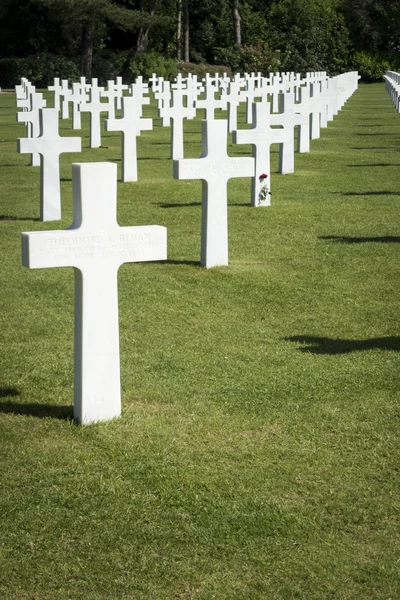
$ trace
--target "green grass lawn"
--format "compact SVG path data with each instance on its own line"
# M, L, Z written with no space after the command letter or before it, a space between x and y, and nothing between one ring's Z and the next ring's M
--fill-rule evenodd
M277 146L272 156L272 207L250 208L250 179L237 179L228 183L230 267L200 269L201 182L173 180L169 152L169 128L161 128L154 105L145 108L145 116L154 116L154 130L144 132L138 143L139 183L118 184L118 220L121 225L165 225L168 229L168 262L123 265L119 272L122 419L84 427L72 422L73 382L73 269L28 270L21 266L20 232L66 228L72 223L71 162L117 161L120 174L120 133L103 133L101 149L88 149L88 115L83 115L83 132L72 132L70 121L61 121L61 135L83 135L83 153L61 155L62 222L39 222L39 169L28 166L29 156L16 154L16 138L25 136L25 127L15 122L15 96L0 94L1 290L1 394L0 599L5 600L326 600L394 600L400 598L399 487L399 364L400 120L382 84L361 85L306 155L295 154L295 174L279 176ZM185 156L200 156L200 118L185 123ZM229 155L250 155L250 146L229 146Z

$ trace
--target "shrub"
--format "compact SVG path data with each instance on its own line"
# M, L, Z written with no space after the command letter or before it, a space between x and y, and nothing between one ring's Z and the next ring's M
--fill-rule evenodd
M351 62L351 69L357 71L361 77L362 81L367 82L372 82L381 81L385 72L390 69L390 63L376 54L370 54L364 51L354 53Z
M220 48L217 53L218 59L228 65L235 72L261 72L264 76L271 72L279 71L280 67L280 55L279 51L273 51L264 43L260 43L253 45L244 45L239 48Z
M0 87L5 88L12 88L19 83L20 78L25 76L26 68L23 59L17 58L2 58L0 61Z
M115 79L117 76L121 76L125 79L129 79L131 73L129 67L130 63L129 50L119 51L114 51L106 50L99 54L95 54L93 58L92 76L98 78L100 85L106 85L107 81Z
M170 80L176 76L178 72L177 62L173 59L164 57L163 55L153 52L136 54L130 63L130 71L133 77L143 76L145 79L149 79L154 72L165 79Z
M189 73L196 75L200 79L204 78L206 73L208 73L211 75L218 73L221 75L226 72L229 77L233 76L230 68L226 66L222 65L217 65L201 64L180 62L178 65L179 74L180 72L184 77Z
M75 63L60 56L46 53L42 53L24 58L5 58L0 60L0 87L7 88L12 88L19 83L21 77L25 77L29 79L33 85L39 88L44 88L53 83L54 77L58 77L61 79L78 80L79 76L79 71Z

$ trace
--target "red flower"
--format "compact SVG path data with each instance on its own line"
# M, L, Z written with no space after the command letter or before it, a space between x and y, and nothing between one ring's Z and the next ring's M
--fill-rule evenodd
M261 181L267 178L268 176L268 175L264 173L259 176L259 180Z

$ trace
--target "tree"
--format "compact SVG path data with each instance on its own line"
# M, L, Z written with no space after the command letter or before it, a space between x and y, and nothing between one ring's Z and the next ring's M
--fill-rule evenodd
M90 78L92 69L93 55L95 48L99 48L106 38L108 26L112 25L124 31L137 32L136 51L144 51L147 47L147 42L150 27L162 22L163 16L155 14L159 0L149 0L152 7L148 12L144 7L148 2L140 2L137 8L128 8L125 4L132 6L131 0L126 0L123 5L114 0L33 0L37 3L50 8L53 19L59 22L70 51L79 53L81 74ZM81 40L77 48L77 39Z
M234 37L236 46L240 47L241 45L241 19L239 11L239 0L233 0L233 10L234 32Z
M183 24L184 56L184 60L187 64L189 61L189 4L188 0L183 0L182 9L183 7Z

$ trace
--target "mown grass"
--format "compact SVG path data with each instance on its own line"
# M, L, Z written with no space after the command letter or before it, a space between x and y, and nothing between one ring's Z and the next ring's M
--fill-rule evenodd
M199 268L201 182L172 180L168 130L155 118L153 131L143 133L139 141L139 183L118 185L118 217L120 225L157 224L168 226L168 262L122 266L119 275L122 419L81 428L71 421L73 388L73 269L28 270L21 267L20 232L68 227L72 221L71 162L120 160L120 134L104 133L102 149L88 149L88 125L84 117L83 153L61 157L63 220L52 223L39 222L39 171L28 166L28 156L16 154L15 139L24 135L24 127L15 123L14 95L0 95L1 248L3 261L1 288L2 373L0 414L2 461L0 597L5 600L97 600L250 599L254 600L391 599L400 598L398 510L399 376L399 118L382 85L361 86L318 140L312 142L310 154L296 155L294 175L277 175L277 151L272 160L273 197L270 209L249 208L249 179L229 182L229 267L207 270ZM200 155L200 119L185 123L186 156ZM249 146L229 146L230 155L250 154ZM74 136L70 122L62 121L61 134ZM145 109L145 116L156 116L154 105Z

